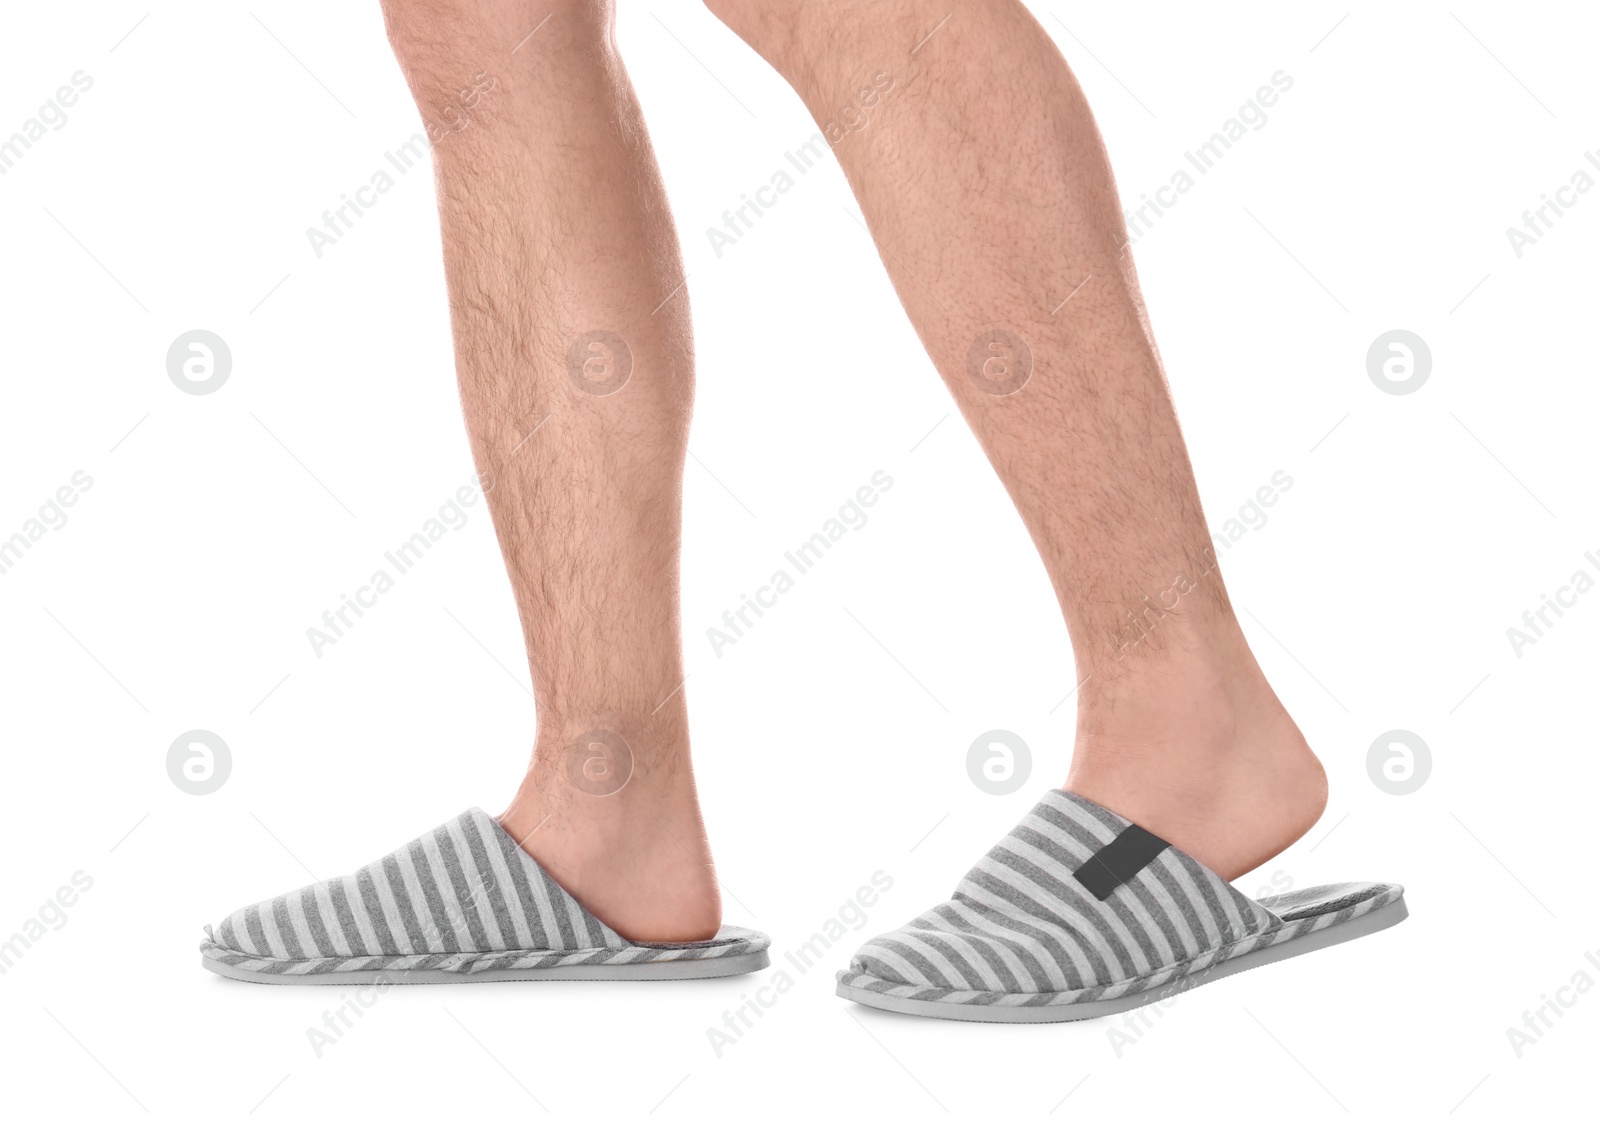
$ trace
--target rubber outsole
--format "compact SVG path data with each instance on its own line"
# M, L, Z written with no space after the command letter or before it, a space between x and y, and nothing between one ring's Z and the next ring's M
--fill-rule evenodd
M1053 1006L1007 1006L962 1004L953 1002L896 997L857 986L837 984L836 995L865 1006L902 1014L974 1022L999 1023L1058 1023L1092 1019L1138 1008L1239 972L1343 943L1392 927L1409 917L1404 897L1367 914L1315 932L1221 962L1199 972L1150 989L1115 998Z
M270 973L234 967L202 955L202 967L225 978L255 983L291 986L387 984L441 984L520 981L653 981L709 979L742 975L766 968L771 964L766 949L749 953L711 958L616 964L578 965L468 972L432 970L365 970L307 974Z

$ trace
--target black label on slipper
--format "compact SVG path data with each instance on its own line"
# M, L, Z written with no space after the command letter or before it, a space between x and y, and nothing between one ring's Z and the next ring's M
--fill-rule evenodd
M1135 825L1130 825L1111 842L1098 851L1074 871L1075 878L1099 900L1104 901L1118 887L1134 877L1169 846L1167 842Z

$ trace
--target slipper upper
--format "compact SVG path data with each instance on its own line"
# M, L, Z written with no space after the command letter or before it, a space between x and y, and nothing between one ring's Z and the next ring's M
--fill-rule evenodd
M1010 993L1058 993L1088 991L1157 974L1167 968L1282 926L1280 919L1188 855L1084 797L1054 789L962 878L952 898L898 929L868 941L853 958L850 970L893 983L946 990Z
M585 909L526 853L495 819L475 807L349 875L315 884L236 910L211 933L220 946L260 958L288 960L394 955L619 949L630 944Z

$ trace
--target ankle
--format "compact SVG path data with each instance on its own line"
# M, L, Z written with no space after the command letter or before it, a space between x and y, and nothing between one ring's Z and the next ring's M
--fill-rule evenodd
M624 855L638 847L641 838L665 832L693 837L700 833L700 808L687 750L671 753L657 746L647 755L634 755L632 747L612 733L597 731L563 747L536 749L529 770L500 821L531 855L552 847L554 841L581 842L582 848L570 855L567 863L576 866L589 859L606 865L609 857Z
M1322 814L1328 798L1325 772L1240 637L1238 641L1187 638L1122 671L1080 702L1077 741L1066 788L1110 808L1180 848L1229 880L1269 860L1304 834Z
M1087 751L1129 751L1145 744L1157 748L1168 743L1224 743L1241 728L1252 728L1285 713L1235 623L1203 627L1189 619L1174 622L1157 644L1100 661L1088 674L1078 697L1077 746Z
M537 749L532 767L499 822L515 841L596 917L630 941L659 942L701 941L716 935L721 923L721 901L686 748L679 752L656 746L634 759L601 733L590 741Z

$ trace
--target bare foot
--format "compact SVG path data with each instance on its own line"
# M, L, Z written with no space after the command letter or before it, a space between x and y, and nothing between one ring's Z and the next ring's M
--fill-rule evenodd
M717 934L721 920L720 896L686 753L680 766L661 766L649 775L637 771L614 793L607 784L575 785L569 770L566 749L554 753L536 752L533 766L510 807L498 818L501 825L553 878L595 916L625 938L635 942L678 942L706 940Z
M1324 769L1277 698L1240 635L1219 643L1190 637L1168 637L1161 653L1141 655L1136 667L1112 670L1098 691L1086 694L1080 706L1077 745L1065 788L1105 806L1183 850L1226 879L1233 880L1282 852L1312 828L1327 804L1327 784Z

